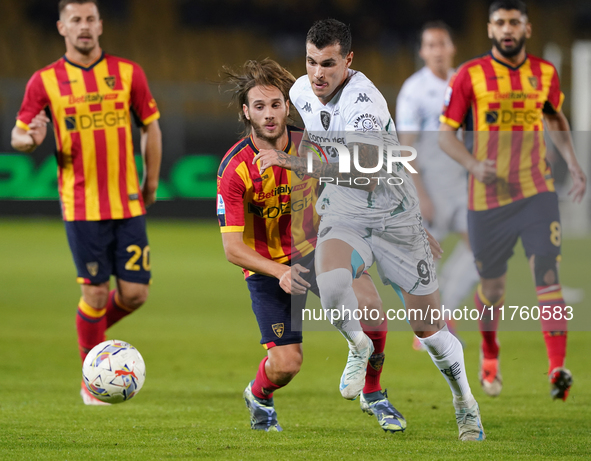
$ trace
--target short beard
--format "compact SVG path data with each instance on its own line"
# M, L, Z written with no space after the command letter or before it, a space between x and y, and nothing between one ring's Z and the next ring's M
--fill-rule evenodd
M523 48L525 43L526 38L524 34L521 39L517 41L516 46L508 50L503 49L501 44L494 36L492 39L493 46L497 49L502 56L508 59L512 58L519 54Z
M251 122L252 129L253 129L257 137L264 140L269 143L273 144L285 133L286 125L285 121L282 125L278 124L278 128L277 133L273 135L269 135L265 133L263 126L256 125Z
M96 48L96 44L92 44L87 47L82 47L74 45L74 47L77 51L83 55L87 56L91 54L92 51Z

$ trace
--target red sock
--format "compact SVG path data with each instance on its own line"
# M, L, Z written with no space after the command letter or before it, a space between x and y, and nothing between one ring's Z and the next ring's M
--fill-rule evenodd
M477 309L480 313L486 306L486 311L481 319L479 319L479 328L483 339L481 345L484 358L487 359L496 359L499 354L499 346L497 340L497 334L499 317L497 308L503 304L504 300L503 298L496 303L492 315L491 310L492 303L487 300L483 295L481 286L479 284L475 294L474 301Z
M565 305L561 290L560 283L548 286L540 286L536 287L538 302L541 312L540 319L549 362L549 374L555 367L563 367L566 354L567 332L567 325ZM551 307L545 311L552 314L550 320L545 320L541 317L549 315L544 313L544 306ZM556 310L559 312L555 312L555 307L561 308ZM559 317L558 321L554 317Z
M380 377L381 379L382 368L385 356L384 352L387 333L387 317L382 324L376 327L369 326L361 323L364 333L372 340L374 347L374 351L368 362L367 372L363 393L367 394L379 391L381 390Z
M555 368L564 366L566 353L567 335L567 331L544 331L543 334L546 346L549 362L549 367L548 374Z
M76 326L77 330L80 355L83 362L90 349L105 340L106 322L106 309L97 310L88 305L82 297L79 302L76 319Z
M252 391L255 396L260 399L271 399L273 396L273 392L280 388L285 386L273 384L275 383L271 382L267 376L265 369L265 365L268 359L267 355L260 363L256 377L254 382L252 386Z
M109 294L108 301L106 307L106 328L109 328L120 320L134 311L134 309L128 307L123 304L120 300L116 290L114 288Z

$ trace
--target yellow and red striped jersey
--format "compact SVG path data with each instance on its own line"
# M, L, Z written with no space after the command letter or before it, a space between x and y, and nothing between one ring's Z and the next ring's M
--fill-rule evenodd
M141 67L134 62L102 53L98 60L86 67L71 61L64 57L33 75L27 85L24 99L17 118L17 126L27 130L33 118L44 108L49 109L53 123L57 147L58 185L63 217L66 221L83 220L92 221L128 218L146 214L135 165L130 118L130 110L134 111L137 119L144 126L159 118L160 114L150 92L145 75Z
M545 191L555 191L550 168L546 160L546 147L543 134L543 112L552 113L560 112L564 96L560 89L557 71L551 63L529 54L520 66L513 68L497 60L490 53L461 65L451 80L447 90L444 109L439 121L455 128L463 126L467 138L473 143L472 152L477 160L491 159L496 161L497 180L488 186L469 175L469 209L478 211L495 208Z
M315 248L319 218L314 208L317 198L318 181L305 175L301 179L290 171L276 166L266 169L262 176L259 171L259 162L253 165L252 161L258 150L252 138L248 137L241 140L230 149L223 158L218 171L217 184L217 215L221 232L243 232L244 243L265 257L280 263L286 263L300 258L312 252ZM297 155L297 148L302 137L302 130L288 126L289 141L283 150L291 155ZM245 270L245 276L251 275L249 271Z

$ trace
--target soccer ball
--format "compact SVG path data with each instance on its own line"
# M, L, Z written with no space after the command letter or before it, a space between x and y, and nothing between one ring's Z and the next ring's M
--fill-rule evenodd
M82 370L83 380L89 392L99 400L110 403L118 403L129 400L139 392L145 382L145 363L139 351L128 343L118 340L108 340L97 345L89 352L83 364Z

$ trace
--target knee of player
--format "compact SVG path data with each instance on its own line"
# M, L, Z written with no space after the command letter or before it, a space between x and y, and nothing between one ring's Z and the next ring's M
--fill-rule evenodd
M495 286L483 287L482 292L489 304L495 305L504 298L505 290L504 285L493 285Z
M347 269L340 268L325 272L317 276L317 282L320 293L321 300L325 304L333 306L338 305L340 300L345 292L350 288L352 288L352 273Z
M291 357L281 363L277 372L285 379L293 379L298 373L300 371L302 362L301 357Z
M382 312L382 308L383 306L381 298L376 294L356 294L358 301L358 305L359 309L363 310L366 308L368 312L376 311L378 312Z
M146 302L148 295L148 288L146 287L145 289L143 288L125 292L119 294L119 298L122 303L127 307L131 309L136 309L142 306Z
M303 359L302 353L293 351L295 352L280 355L276 355L269 358L269 364L271 368L271 372L275 379L281 382L289 382L300 370Z

